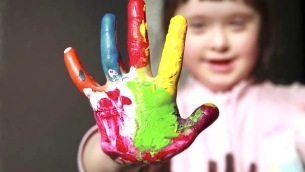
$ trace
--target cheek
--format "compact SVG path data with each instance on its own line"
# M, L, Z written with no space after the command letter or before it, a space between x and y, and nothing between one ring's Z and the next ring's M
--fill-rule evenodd
M258 53L258 36L256 32L255 32L245 35L241 35L241 37L237 38L236 37L235 44L235 49L238 53L240 57L245 58L250 60L251 59L252 61L256 61Z
M193 39L187 36L186 41L185 39L184 55L184 63L192 63L195 59L199 59L200 57L200 44Z

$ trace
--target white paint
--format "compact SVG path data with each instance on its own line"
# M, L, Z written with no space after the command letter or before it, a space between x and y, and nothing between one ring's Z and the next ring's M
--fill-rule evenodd
M124 126L122 126L122 130L120 130L125 132L120 133L124 136L129 136L131 139L134 134L136 130L136 126L135 122L136 116L136 111L137 106L135 103L135 99L133 94L130 89L126 86L126 82L130 80L131 78L135 78L131 75L128 75L128 76L123 82L124 84L120 83L122 84L117 85L117 87L121 92L122 95L127 97L131 100L132 104L123 106L125 114L128 115L123 117L124 119ZM130 72L128 73L130 74Z
M90 88L84 88L84 90L83 90L85 95L87 96L94 111L97 111L98 107L98 103L100 99L104 98L108 98L107 94L103 92L95 92Z
M127 115L123 115L124 122L125 123L118 127L120 127L120 131L122 136L124 136L132 138L136 130L136 126L135 122L136 116L136 111L137 105L133 102L135 102L135 99L133 94L130 89L126 86L126 82L130 81L132 79L136 76L136 72L134 68L130 70L132 71L125 75L124 80L120 82L115 82L111 83L106 91L112 91L117 88L120 90L121 97L122 96L128 97L131 100L132 104L123 106L124 113L121 113L119 109L119 113L121 114L126 114ZM97 111L99 105L98 102L103 98L109 98L107 94L103 92L95 92L90 88L84 88L83 93L87 96L94 111ZM108 137L109 135L109 130L105 123L103 119L103 123L105 126ZM122 102L118 101L116 105L118 106L122 106Z
M69 47L65 49L64 52L65 53L69 52L72 48L73 47Z
M137 70L135 67L130 67L130 69L128 73L124 75L126 76L125 84L128 80L129 81L132 80L138 76L136 69Z

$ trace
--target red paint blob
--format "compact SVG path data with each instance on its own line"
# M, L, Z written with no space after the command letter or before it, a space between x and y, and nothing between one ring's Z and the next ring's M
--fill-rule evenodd
M145 6L144 2L141 0L130 0L129 4L128 5L128 37L127 35L128 41L127 46L129 54L129 65L137 68L146 67L149 62L149 55L145 53L149 46L148 43L148 38L146 30L144 35L141 34L140 29L141 24L145 24L146 21Z

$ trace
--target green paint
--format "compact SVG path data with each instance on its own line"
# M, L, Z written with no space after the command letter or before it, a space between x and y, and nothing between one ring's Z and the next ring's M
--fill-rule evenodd
M173 96L164 89L159 87L151 82L143 82L131 81L127 83L128 88L130 88L134 94L136 103L138 106L136 110L137 117L136 122L137 129L135 134L133 138L135 147L136 147L141 151L150 151L151 154L154 154L161 149L165 147L171 143L173 137L176 137L177 135L176 131L178 126L175 105L173 100Z
M199 118L202 116L203 112L201 108L198 108L188 119L192 120L186 123L184 123L182 124L184 125L179 127L179 132L183 133L192 127L193 127L194 124L198 122Z
M189 119L191 119L195 124L197 122L200 117L201 117L203 112L202 112L201 108L198 108L194 114L189 117Z

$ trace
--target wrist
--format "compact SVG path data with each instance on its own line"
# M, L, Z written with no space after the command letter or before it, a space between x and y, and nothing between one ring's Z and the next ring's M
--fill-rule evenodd
M148 172L148 165L129 165L127 166L123 166L119 167L117 171L120 172Z

